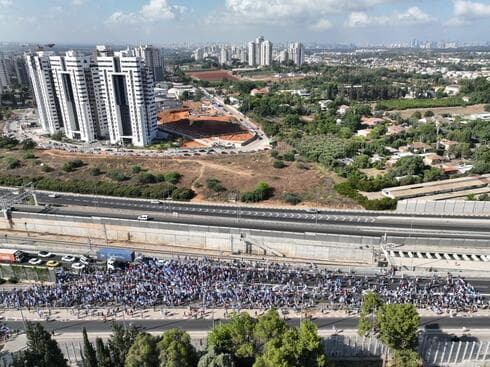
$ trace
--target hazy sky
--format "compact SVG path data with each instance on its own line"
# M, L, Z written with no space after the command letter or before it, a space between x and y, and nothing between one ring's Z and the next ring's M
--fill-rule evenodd
M261 34L274 42L295 40L329 43L377 43L409 40L415 38L425 40L459 40L467 42L485 42L490 40L490 0L283 0L0 0L0 41L71 43L132 43L149 42L160 45L178 42L225 41L243 42Z

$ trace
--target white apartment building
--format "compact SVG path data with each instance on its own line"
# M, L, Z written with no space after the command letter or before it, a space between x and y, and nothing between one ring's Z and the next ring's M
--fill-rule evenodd
M255 41L248 42L248 62L249 66L268 66L272 65L272 51L273 45L271 41L265 40L263 36L258 36Z
M58 98L55 89L50 61L50 57L55 55L53 51L39 51L32 53L26 53L25 56L29 76L31 80L33 90L40 122L43 130L50 134L63 130L64 125Z
M141 57L144 61L146 65L151 71L153 74L153 79L155 83L163 81L164 77L164 68L163 59L161 54L160 49L154 47L150 45L143 45L133 50L133 56Z
M273 48L272 42L271 42L267 40L261 43L261 56L260 65L265 66L271 66L272 64L272 46Z
M79 56L73 51L68 51L65 56L51 56L50 61L56 93L60 102L61 112L63 118L65 135L71 139L87 142L91 142L107 135L107 124L104 118L100 119L98 113L101 109L97 106L99 91L96 94L93 77L93 65L89 56Z
M230 59L230 54L229 50L223 47L220 52L220 56L219 61L221 65L229 63Z
M131 56L128 51L117 53L114 57L98 57L97 62L101 86L101 95L105 108L108 123L110 143L115 144L130 144L140 147L150 144L156 135L157 123L152 74L146 66L142 58Z
M255 41L254 43L253 41L248 43L248 65L251 66L256 66L256 50Z
M292 43L289 48L288 55L289 53L289 59L293 61L295 65L296 65L300 66L304 64L305 56L305 49L303 44L299 42L295 42L297 43Z

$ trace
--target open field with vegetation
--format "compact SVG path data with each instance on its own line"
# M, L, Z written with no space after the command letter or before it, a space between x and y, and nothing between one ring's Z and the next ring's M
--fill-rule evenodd
M0 149L0 184L5 185L32 181L36 182L40 189L79 192L83 193L164 199L170 196L175 200L216 201L225 201L240 198L244 201L253 202L261 201L265 204L283 205L305 203L336 207L348 208L357 207L353 201L336 193L333 188L336 183L329 175L324 174L313 165L299 162L286 162L279 168L274 168L277 160L268 153L259 153L247 155L223 155L218 157L161 159L152 158L116 157L97 155L85 155L49 150L24 150L21 145L10 148ZM266 195L256 200L247 199L246 193L253 193L259 183L267 183Z
M399 113L401 117L407 119L411 117L413 113L418 111L423 115L428 111L432 111L436 115L441 115L445 114L454 115L467 115L485 113L485 104L477 104L473 105L450 107L422 108L416 108L401 110L396 110L390 111L394 113Z

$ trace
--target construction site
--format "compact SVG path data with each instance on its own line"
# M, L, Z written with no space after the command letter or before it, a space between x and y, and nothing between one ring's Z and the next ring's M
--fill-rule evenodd
M186 101L181 108L164 111L158 114L158 125L160 130L166 133L179 136L185 139L182 147L189 148L194 148L220 146L230 147L231 148L245 145L255 139L255 133L246 129L235 117L222 110L214 103L208 100L204 100L199 102Z

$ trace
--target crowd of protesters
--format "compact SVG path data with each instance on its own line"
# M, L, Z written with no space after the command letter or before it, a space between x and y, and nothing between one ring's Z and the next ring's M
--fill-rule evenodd
M298 310L310 308L358 310L364 293L368 291L377 292L386 303L412 303L418 307L439 311L472 311L487 307L488 303L471 284L462 278L450 275L421 278L396 277L391 271L374 277L370 277L318 268L314 266L300 266L280 263L218 260L203 258L182 258L165 260L151 260L131 264L123 269L113 270L95 270L78 274L60 271L54 284L38 284L25 288L13 288L0 291L0 306L7 308L69 307L73 308L122 307L133 310L160 307L173 307L196 306L208 308L251 309L285 308Z

